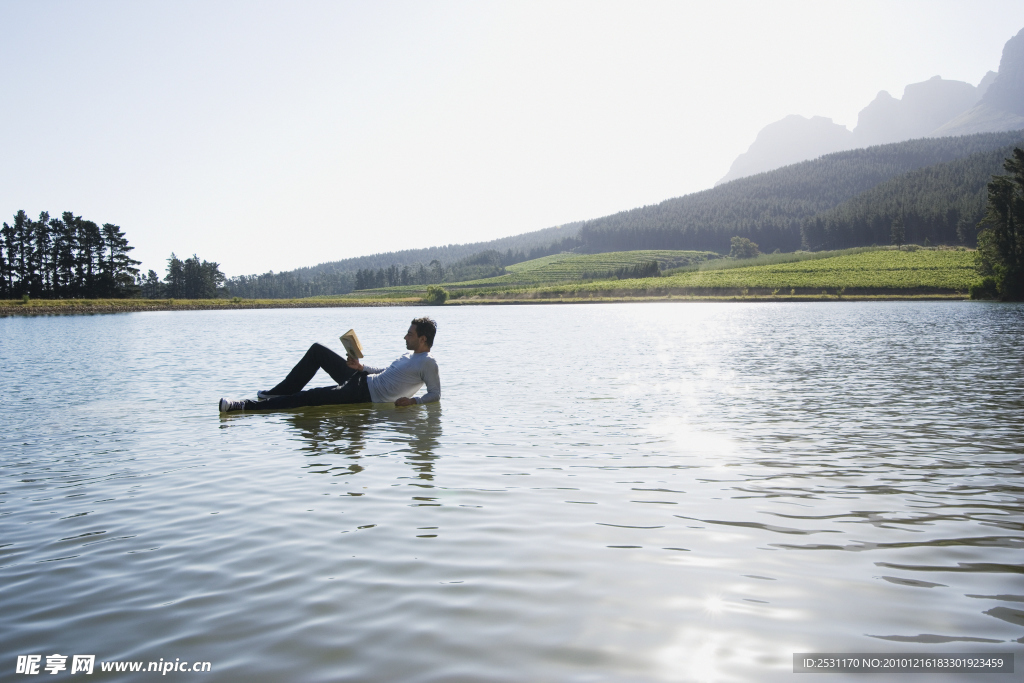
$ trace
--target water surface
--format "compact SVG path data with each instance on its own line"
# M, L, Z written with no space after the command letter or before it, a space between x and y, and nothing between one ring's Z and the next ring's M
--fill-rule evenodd
M1024 466L1024 307L1013 304L899 303L667 304L211 311L0 320L0 648L1 677L12 676L18 654L95 654L98 661L211 661L214 681L791 681L793 652L1016 652L1018 671L1024 666L1022 470ZM218 416L217 399L249 397L278 381L313 340L341 349L336 336L354 326L373 364L383 365L404 352L402 338L412 316L435 313L443 399L428 407L354 406ZM838 679L803 673L797 681ZM961 675L926 680L971 680Z

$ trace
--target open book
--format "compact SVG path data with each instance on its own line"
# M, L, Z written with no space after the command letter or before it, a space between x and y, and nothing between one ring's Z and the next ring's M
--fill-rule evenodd
M364 357L363 351L361 345L357 336L353 329L351 329L341 336L340 340L344 347L348 357L359 358Z

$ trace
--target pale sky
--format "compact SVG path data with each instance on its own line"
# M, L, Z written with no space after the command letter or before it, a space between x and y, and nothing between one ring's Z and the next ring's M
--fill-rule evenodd
M937 76L976 83L998 64L1003 44L1024 26L1024 3L1017 0L753 1L448 1L0 0L0 142L0 219L10 222L14 212L71 211L95 222L120 224L144 267L164 273L170 252L219 262L228 275L285 270L374 252L487 240L600 216L709 188L766 125L790 114L822 115L853 128L857 113L883 89L900 98L905 85Z

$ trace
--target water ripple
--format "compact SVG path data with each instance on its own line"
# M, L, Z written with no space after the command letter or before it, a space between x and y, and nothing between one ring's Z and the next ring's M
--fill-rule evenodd
M442 405L409 408L350 406L218 417L217 398L246 396L280 378L313 340L327 343L354 326L374 361L387 362L402 352L401 334L419 311L402 308L195 312L0 320L0 572L4 662L26 653L96 653L98 660L178 658L211 662L218 680L790 681L793 652L873 652L886 647L918 653L1021 651L1020 549L1024 546L1024 423L1019 419L1024 383L1024 307L1015 304L903 303L529 306L436 309L441 329L435 349L446 388Z

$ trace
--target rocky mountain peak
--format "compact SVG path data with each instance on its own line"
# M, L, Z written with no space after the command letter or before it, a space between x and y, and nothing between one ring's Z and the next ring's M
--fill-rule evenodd
M1024 28L1005 44L1002 54L998 73L983 97L983 103L991 107L1020 116L1024 116Z
M739 155L726 175L717 184L834 152L925 137L939 137L1024 129L1024 28L1005 43L998 72L987 72L976 87L966 82L943 79L939 74L925 81L907 85L900 100L883 90L859 113L857 126L851 131L822 117L789 116L762 129L746 153Z

